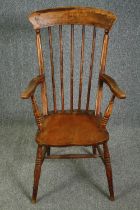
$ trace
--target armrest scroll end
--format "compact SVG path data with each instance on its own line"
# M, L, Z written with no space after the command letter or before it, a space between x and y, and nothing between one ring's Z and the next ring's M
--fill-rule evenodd
M45 78L45 76L44 75L40 75L34 78L30 81L28 86L25 90L25 91L22 92L20 96L22 100L23 99L27 99L34 95L34 93L36 89L36 88L40 83L44 82Z
M126 97L126 93L125 95L124 91L121 90L115 80L111 77L105 74L101 74L100 77L101 81L105 82L109 87L112 92L117 98L121 99L125 99Z

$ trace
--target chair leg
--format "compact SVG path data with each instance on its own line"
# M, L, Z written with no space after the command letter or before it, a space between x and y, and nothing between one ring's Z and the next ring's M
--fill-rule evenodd
M33 188L32 199L32 203L36 203L36 199L38 190L38 186L41 172L41 168L43 157L43 147L39 145L38 146L36 158L34 173L34 183Z
M107 143L105 143L103 144L104 154L104 158L106 173L108 184L110 195L110 200L113 201L114 201L114 197L113 184L112 170L111 165L110 156L108 147Z
M92 146L93 154L96 155L97 155L97 150L95 146Z
M50 147L48 145L46 148L47 156L51 155L50 154Z
M46 154L47 150L47 147L45 146L43 146L43 150L42 163L43 164Z

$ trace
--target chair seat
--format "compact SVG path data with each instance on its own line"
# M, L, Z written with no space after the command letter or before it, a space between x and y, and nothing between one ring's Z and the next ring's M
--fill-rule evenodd
M109 139L109 135L106 129L100 127L100 123L101 117L97 117L96 118L94 114L82 113L57 113L46 116L43 121L42 130L37 132L36 139L37 144L52 146L82 146L94 145L102 143L108 140Z

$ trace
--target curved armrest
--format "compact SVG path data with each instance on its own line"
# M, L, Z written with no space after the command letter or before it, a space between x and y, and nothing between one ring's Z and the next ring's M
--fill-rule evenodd
M35 91L37 86L44 81L45 78L44 75L40 75L34 78L30 81L28 87L25 89L26 90L21 93L21 98L23 99L27 99L31 97L31 95L32 97Z
M109 87L112 92L116 97L121 99L125 99L126 97L125 93L120 89L115 80L111 77L105 74L101 74L100 77L101 81L105 82Z

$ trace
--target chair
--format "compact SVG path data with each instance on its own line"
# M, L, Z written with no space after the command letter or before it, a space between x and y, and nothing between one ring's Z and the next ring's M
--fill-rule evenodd
M105 166L110 196L109 197L112 202L114 197L112 173L109 150L108 147L109 134L106 128L109 119L112 112L115 97L122 99L126 97L124 92L120 89L114 79L113 79L105 73L105 69L109 36L109 32L116 18L114 14L108 11L94 8L82 7L63 7L61 8L49 9L33 12L29 17L29 21L31 22L36 33L36 41L39 69L39 75L31 80L26 90L21 95L21 99L26 99L31 98L34 115L38 128L36 136L36 142L38 145L35 165L34 174L34 181L32 199L32 203L36 202L38 187L41 171L41 167L44 159L69 158L95 158L100 156ZM103 41L100 62L100 67L96 100L95 107L95 111L89 109L90 97L92 82L94 57L96 33L96 28L98 27L104 30ZM50 57L50 62L53 96L54 111L49 111L48 109L47 86L45 81L44 64L41 40L41 34L40 32L42 28L47 28L48 32ZM66 110L64 104L65 100L64 91L64 79L63 72L64 74L63 55L64 50L63 33L63 25L68 25L70 32L70 106L69 110ZM79 85L79 94L77 110L74 109L73 99L74 95L74 30L75 30L74 25L80 25L82 36L81 45L80 73ZM93 29L91 48L91 55L89 69L89 78L88 82L86 106L84 110L81 109L81 105L83 86L83 70L84 62L85 40L85 33L86 25L92 27ZM52 32L51 30L53 26L58 27L59 40L60 74L60 82L61 102L62 107L59 111L57 107L56 87L54 73L55 73L54 68L52 40ZM67 146L92 146L92 154L68 154L60 155L50 154L50 147L65 147ZM101 115L101 107L104 82L108 86L112 94L111 98L103 116ZM35 96L35 91L38 86L40 86L41 90L42 112L39 111Z

